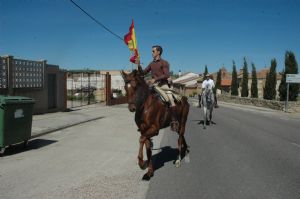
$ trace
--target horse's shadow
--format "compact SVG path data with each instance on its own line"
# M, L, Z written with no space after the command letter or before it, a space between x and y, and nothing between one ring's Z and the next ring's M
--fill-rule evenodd
M157 170L164 166L167 162L173 161L173 164L176 161L178 153L178 149L172 148L170 146L166 146L159 149L162 150L158 153L152 156L152 158L154 165L154 170Z

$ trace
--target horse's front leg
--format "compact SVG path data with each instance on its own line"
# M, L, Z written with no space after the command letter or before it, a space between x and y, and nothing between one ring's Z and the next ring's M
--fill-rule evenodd
M204 106L204 119L203 126L204 124L203 128L206 129L207 115L207 108L208 107Z
M148 162L148 170L146 174L145 173L142 179L144 180L148 180L146 181L150 180L150 179L154 174L154 170L152 160L152 152L151 148L150 139L146 139L145 143L146 147L146 151Z
M213 105L212 106L210 110L209 119L209 124L211 124L212 119Z
M139 142L140 144L138 156L138 164L140 168L144 170L145 168L146 170L146 161L143 160L143 148L145 141L144 135L143 137L141 134Z
M158 129L157 125L150 125L152 126L145 131L145 132L143 131L140 139L140 143L144 143L146 146L146 151L148 162L148 172L144 175L142 179L145 180L150 180L150 179L153 175L154 171L152 162L151 157L152 157L151 144L150 138L158 134L159 128ZM141 154L143 152L142 150Z

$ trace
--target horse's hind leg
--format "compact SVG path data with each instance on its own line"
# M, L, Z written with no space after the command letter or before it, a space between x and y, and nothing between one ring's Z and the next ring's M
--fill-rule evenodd
M148 180L146 181L150 180L150 179L154 174L154 172L152 160L152 153L151 148L150 139L146 139L145 143L146 147L146 150L148 162L148 170L146 174L145 173L142 179L144 180Z
M176 161L175 162L175 166L178 167L180 166L181 158L182 160L183 154L184 156L188 147L186 143L185 137L184 136L186 123L188 115L189 110L189 106L185 106L187 107L183 110L183 112L181 116L180 124L178 134L179 134L178 143L178 156Z
M177 160L175 162L175 166L178 167L180 166L182 153L183 143L183 138L184 140L183 135L179 135L178 142L178 153Z

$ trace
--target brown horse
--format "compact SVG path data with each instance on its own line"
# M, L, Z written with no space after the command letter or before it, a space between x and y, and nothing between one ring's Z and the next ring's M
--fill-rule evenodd
M144 79L144 75L142 70L139 66L139 70L134 70L130 73L121 72L125 83L125 88L127 96L128 103L128 107L130 112L135 112L135 121L141 133L140 139L139 140L140 144L138 156L138 163L141 169L145 168L147 162L148 163L148 169L147 173L143 176L143 180L149 180L153 176L154 172L153 164L151 159L152 155L151 146L151 142L150 138L154 136L158 135L160 129L170 126L171 117L170 108L166 104L162 102L154 91L149 86ZM179 124L179 127L177 132L179 136L178 141L178 157L175 163L177 168L180 164L181 160L185 155L188 151L188 147L184 138L185 128L189 110L189 104L186 97L182 97L181 101L176 103L176 107ZM143 149L144 143L146 146L146 152L148 161L143 161Z

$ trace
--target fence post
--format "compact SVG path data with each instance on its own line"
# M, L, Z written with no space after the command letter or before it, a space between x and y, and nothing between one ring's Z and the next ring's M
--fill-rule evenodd
M111 100L111 76L108 71L105 76L106 83L105 88L106 86L106 104L107 106L111 106L112 105Z
M64 110L67 110L68 106L67 108L68 95L67 84L68 86L67 82L68 78L68 74L66 70L63 71L64 73L63 72L64 76L64 83L65 81L64 88L64 100L65 98L64 103Z
M88 105L90 105L90 88L91 90L90 85L90 74L88 70Z

